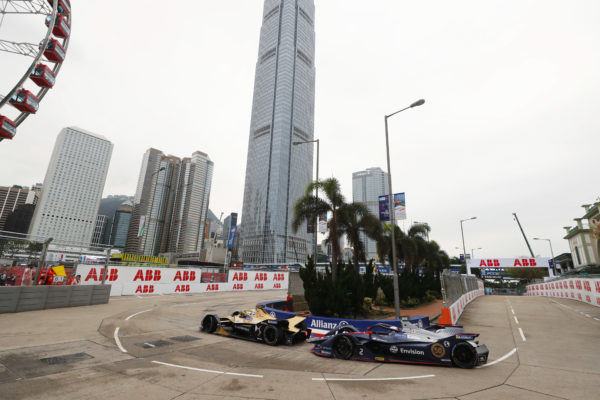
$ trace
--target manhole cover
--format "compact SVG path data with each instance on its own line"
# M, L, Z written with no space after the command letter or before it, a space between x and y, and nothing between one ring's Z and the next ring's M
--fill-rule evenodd
M180 342L189 342L201 339L199 338L187 335L183 336L172 337L169 339L174 340Z
M150 341L142 343L137 343L136 345L140 347L147 348L153 348L166 346L172 344L171 342L163 340L158 340L154 341Z
M62 356L52 357L40 359L40 361L50 365L63 364L71 363L85 360L95 358L87 353L76 353L74 354L64 355Z

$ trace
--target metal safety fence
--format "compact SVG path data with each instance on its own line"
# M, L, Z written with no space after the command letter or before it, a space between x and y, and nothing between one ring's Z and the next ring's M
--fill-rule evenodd
M480 288L479 279L472 275L462 275L446 269L442 272L441 279L441 285L444 302L444 306L447 307L459 300L464 294L474 291Z

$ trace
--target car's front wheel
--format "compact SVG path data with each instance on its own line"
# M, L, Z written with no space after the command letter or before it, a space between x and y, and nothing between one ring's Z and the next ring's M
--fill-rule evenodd
M209 333L213 333L217 328L218 324L218 322L217 318L213 315L207 315L203 318L202 322L201 327L202 330Z
M354 345L351 339L347 336L339 336L334 342L332 347L334 357L341 359L349 359L353 356L354 350Z
M452 360L455 365L461 368L472 368L475 366L477 358L476 349L468 343L462 342L457 344L456 344L452 352Z

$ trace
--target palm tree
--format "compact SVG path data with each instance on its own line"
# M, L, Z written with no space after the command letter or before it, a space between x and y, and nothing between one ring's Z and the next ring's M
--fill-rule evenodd
M365 233L371 238L377 240L382 231L382 227L377 217L372 214L365 205L353 202L342 206L341 213L343 216L339 222L341 234L345 234L349 243L353 248L353 261L356 271L359 272L359 261L366 261L366 256L364 244L361 240L361 233Z
M345 203L345 199L341 192L339 182L334 178L330 178L324 181L311 182L307 187L305 195L298 200L294 207L294 218L292 222L292 228L295 233L306 220L314 222L319 215L328 214L332 214L328 222L329 234L326 242L332 245L332 280L335 281L337 276L337 267L341 257L341 251L339 243L342 233L340 230L340 219L345 219L344 207ZM315 188L323 192L326 197L315 197L313 194Z

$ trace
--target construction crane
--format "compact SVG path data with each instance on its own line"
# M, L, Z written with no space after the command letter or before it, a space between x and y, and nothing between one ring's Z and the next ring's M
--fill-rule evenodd
M532 258L535 258L534 254L531 248L526 236L520 223L516 213L512 213L518 225L526 243L529 250Z

